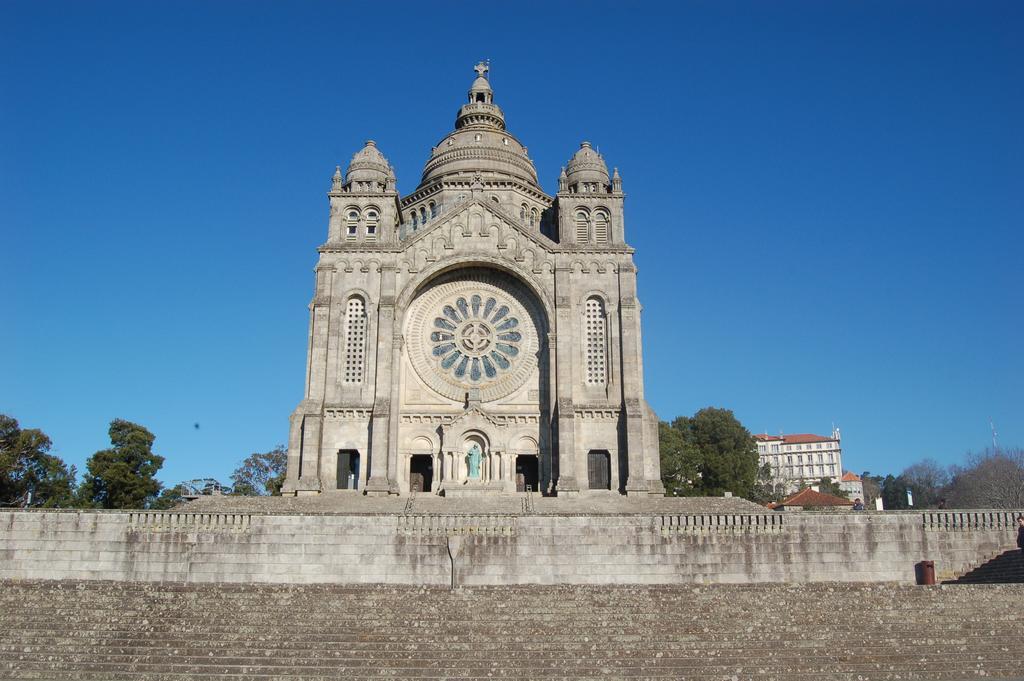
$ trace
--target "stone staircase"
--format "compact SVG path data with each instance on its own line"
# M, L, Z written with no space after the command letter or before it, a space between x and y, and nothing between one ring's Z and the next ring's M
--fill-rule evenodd
M964 679L982 676L1005 678L1024 674L1024 588L1002 585L924 587L838 584L672 587L501 587L449 590L429 588L86 582L0 581L0 679L183 681L187 679L266 681L273 679L476 679L659 678L715 680L866 681L885 679Z
M1024 583L1024 553L1019 549L1012 549L998 555L956 579L945 582L951 584L1019 584Z

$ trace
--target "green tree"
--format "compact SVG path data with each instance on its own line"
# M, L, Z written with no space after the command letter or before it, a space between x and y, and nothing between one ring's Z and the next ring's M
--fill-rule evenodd
M48 453L52 445L51 440L39 429L21 429L16 419L0 414L0 506L66 507L73 504L73 489L76 472L74 467L69 467L58 457Z
M827 494L845 499L849 499L849 493L841 488L840 483L828 477L823 477L818 481L814 483L820 493ZM811 484L807 484L803 487L810 487Z
M149 506L150 509L157 510L166 510L174 507L183 501L185 489L183 485L179 484L162 490L159 495Z
M685 456L675 457L695 469L696 476L691 479L692 488L684 490L687 494L718 496L727 491L746 498L752 498L758 470L758 459L755 439L730 410L710 407L698 411L693 417L678 417L671 423L671 429L678 432L682 440L681 446L675 438L668 438L670 463L674 451L684 452Z
M738 496L750 498L758 470L758 459L755 438L735 417L731 410L708 407L697 412L688 422L693 439L701 455L700 475L702 491L709 496L718 496L728 491Z
M110 425L109 432L112 448L96 452L86 462L87 472L79 490L79 501L86 506L111 509L144 508L154 502L161 488L161 483L154 478L165 459L151 451L155 438L145 427L116 418Z
M689 443L681 430L675 428L665 422L659 422L659 443L662 481L665 487L667 496L690 496L695 494L698 480L699 454L694 446Z
M244 460L231 476L233 488L235 494L252 496L279 495L286 475L287 459L287 450L285 446L279 445L268 452L252 454Z
M881 486L881 495L885 510L902 510L910 508L907 498L907 491L909 487L906 481L902 476L896 477L890 474L883 479Z

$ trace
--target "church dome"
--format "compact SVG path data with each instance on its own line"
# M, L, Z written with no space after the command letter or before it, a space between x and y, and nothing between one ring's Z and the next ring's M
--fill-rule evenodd
M377 147L373 140L368 140L363 148L353 156L346 172L346 184L353 181L362 182L378 182L383 184L389 179L395 179L394 172L387 160Z
M421 185L444 177L463 175L471 178L474 174L510 176L536 186L538 182L536 169L527 154L526 148L513 136L506 131L503 111L493 101L493 91L485 75L489 68L482 62L475 67L478 74L468 93L468 102L460 108L455 124L455 130L444 138L434 149L424 168Z
M608 185L610 180L607 167L602 156L592 148L590 142L584 141L568 163L565 170L567 182L571 185L582 183L598 183L603 186Z

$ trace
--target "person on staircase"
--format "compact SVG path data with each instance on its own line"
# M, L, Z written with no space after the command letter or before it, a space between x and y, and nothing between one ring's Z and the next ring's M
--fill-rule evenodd
M1018 526L1017 531L1017 545L1021 550L1022 554L1024 554L1024 514L1022 514L1017 517L1017 522Z

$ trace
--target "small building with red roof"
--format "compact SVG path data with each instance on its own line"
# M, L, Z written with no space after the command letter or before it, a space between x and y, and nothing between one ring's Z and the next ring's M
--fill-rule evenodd
M847 493L851 499L857 498L864 499L863 483L861 477L851 472L847 471L842 476L839 483L840 489Z
M778 503L773 506L774 510L789 511L801 511L806 510L843 512L852 510L854 504L851 500L829 494L822 493L810 488L805 488Z

